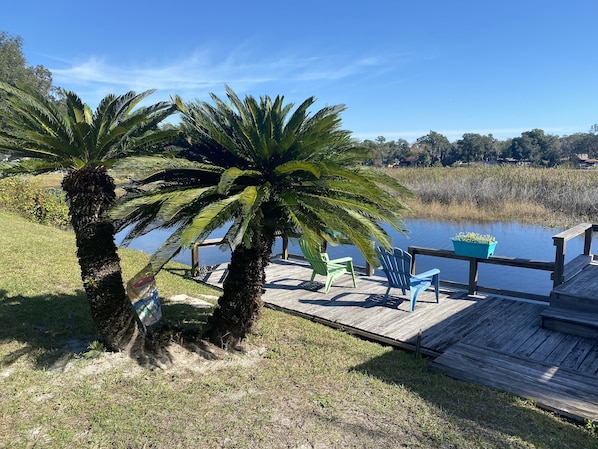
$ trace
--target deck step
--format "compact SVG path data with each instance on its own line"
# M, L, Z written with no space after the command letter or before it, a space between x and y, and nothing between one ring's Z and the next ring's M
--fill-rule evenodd
M578 274L589 265L593 262L593 255L582 255L584 254L578 256L564 266L563 278L562 282L567 282Z
M554 288L550 295L551 306L577 310L594 310L598 313L598 291L596 288L596 281L598 277L598 265L591 263L582 270L577 273L570 281L563 283Z
M558 307L553 307L552 305L541 312L542 328L549 329L579 336L598 339L598 312L581 311Z
M556 411L570 418L582 421L587 419L598 420L598 377L506 353L461 342L455 345L433 361L431 365L433 369L446 372L449 376L465 381L477 383L512 393L535 401L539 407L552 411Z
M583 337L598 338L598 290L595 285L598 278L598 267L593 256L583 256L592 260L584 267L570 280L554 288L550 295L550 305L541 315L542 327ZM578 258L581 262L584 258Z
M549 302L551 307L568 310L583 312L598 313L598 301L596 298L578 295L566 294L560 293L553 291L550 296Z

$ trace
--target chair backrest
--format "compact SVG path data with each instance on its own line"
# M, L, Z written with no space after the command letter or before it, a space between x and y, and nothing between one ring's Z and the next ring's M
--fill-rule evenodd
M323 275L327 275L328 269L327 263L328 261L328 257L326 253L321 253L316 249L311 247L302 236L299 240L300 248L304 256L311 265L314 270L317 274Z
M388 279L390 285L395 288L410 289L410 284L412 257L409 253L398 248L394 248L392 252L387 252L383 247L377 247L382 267Z

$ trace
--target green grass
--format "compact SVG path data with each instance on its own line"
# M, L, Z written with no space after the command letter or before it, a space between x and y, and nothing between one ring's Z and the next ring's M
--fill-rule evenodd
M454 380L428 370L428 360L369 342L309 321L266 309L255 334L250 337L246 353L224 354L196 345L171 342L157 368L149 368L121 354L103 353L98 346L79 278L72 234L38 225L5 213L0 213L0 324L0 448L81 448L282 448L598 448L594 426L575 425L540 410L515 396ZM159 274L158 285L163 296L184 293L191 295L214 292L178 275L173 269ZM164 320L171 324L202 322L193 310L164 303ZM148 256L132 251L120 252L126 280L145 265ZM82 356L90 345L94 357Z

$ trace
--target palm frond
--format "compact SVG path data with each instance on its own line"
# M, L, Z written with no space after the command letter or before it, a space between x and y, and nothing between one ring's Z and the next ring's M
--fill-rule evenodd
M154 273L158 273L163 267L163 266L180 252L182 248L181 243L181 237L183 230L182 226L174 231L158 249L154 252L150 258L149 265L151 266Z
M104 164L109 165L111 160L145 150L150 146L154 147L169 141L177 133L173 130L159 130L156 125L175 111L175 106L169 102L161 102L151 106L132 110L154 90L150 90L137 94L132 91L120 96L110 94L104 97L94 113L74 92L64 91L66 110L65 114L55 105L38 92L25 88L19 88L0 82L0 90L8 93L5 97L10 107L0 109L2 115L9 127L2 132L3 140L29 154L52 158L56 160L71 160L74 167L79 167L86 164Z
M186 210L193 210L195 203L199 203L203 197L207 197L216 196L217 189L212 186L208 187L192 188L191 189L170 191L170 192L163 194L163 199L162 206L158 215L158 218L166 222L170 222L177 219L180 215L185 213Z
M188 173L187 177L193 177L192 172L198 172L197 177L202 173L212 173L218 175L224 171L224 168L213 165L188 160L182 158L159 156L138 156L136 157L129 157L118 161L115 165L115 170L120 173L125 174L129 174L135 178L142 184L150 183L163 178L167 178L168 173L178 172L183 173Z
M315 164L309 161L297 160L293 160L282 164L277 166L274 171L274 174L281 177L286 175L290 175L297 172L305 172L311 174L315 179L319 179L321 175L319 164Z
M54 153L52 158L69 158L71 151L72 134L67 124L62 118L56 106L38 92L25 88L19 88L0 82L0 89L9 94L4 98L10 106L9 108L0 108L0 113L10 127L3 130L3 138L14 147L19 147L30 155L41 154L46 156L50 152ZM46 147L38 148L37 142L43 138L66 143L59 148L51 149Z
M41 159L25 159L25 160L2 163L0 166L0 173L8 175L27 174L38 174L51 172L65 168L59 163L54 163L50 161Z
M223 172L221 176L220 181L218 184L218 194L226 195L230 192L231 188L240 177L259 177L262 173L256 170L242 170L236 167L231 167Z
M238 202L241 194L237 194L214 202L202 208L199 212L193 219L190 225L186 227L181 236L182 244L189 245L196 241L200 241L208 235L212 231L222 226L231 219L235 208L238 208Z

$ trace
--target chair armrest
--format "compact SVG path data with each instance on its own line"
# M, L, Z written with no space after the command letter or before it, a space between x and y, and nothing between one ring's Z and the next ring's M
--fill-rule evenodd
M434 277L432 276L437 275L441 272L440 271L439 269L432 269L425 272L417 274L418 275L411 275L412 278L418 278L420 279Z
M352 262L352 257L342 257L344 258L340 258L329 260L330 263L334 263L339 264L348 262Z

